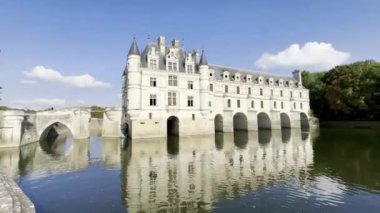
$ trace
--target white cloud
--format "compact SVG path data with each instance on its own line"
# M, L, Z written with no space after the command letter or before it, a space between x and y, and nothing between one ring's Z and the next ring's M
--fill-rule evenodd
M29 106L27 105L36 106L62 106L66 104L66 100L64 99L59 99L55 98L51 99L41 98L38 98L34 99L21 99L14 101L14 104L24 106Z
M255 63L256 66L262 69L273 69L277 68L294 69L305 69L313 71L327 70L332 68L345 62L349 59L351 53L335 50L331 43L317 42L308 42L301 46L298 44L293 44L284 50L274 54L268 53L264 53Z
M35 84L38 82L34 80L21 79L23 80L19 81L23 84Z
M111 84L109 83L96 80L95 78L88 74L79 75L71 76L65 76L61 74L61 73L57 71L52 69L46 68L43 66L36 66L30 71L25 73L26 76L32 78L40 79L41 80L57 82L73 86L79 88L104 88L111 87Z

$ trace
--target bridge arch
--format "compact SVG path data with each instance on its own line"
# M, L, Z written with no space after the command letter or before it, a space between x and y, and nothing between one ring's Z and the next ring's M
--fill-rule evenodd
M236 131L247 131L248 129L248 124L247 117L244 113L240 112L237 112L233 117L233 129Z
M39 130L38 139L40 140L48 136L50 135L48 134L54 134L56 133L58 134L63 132L59 130L64 130L62 131L70 130L66 133L70 133L72 137L73 135L74 137L74 132L72 126L64 122L58 120L54 120L46 124ZM65 130L63 129L67 129ZM55 133L54 132L55 130Z
M71 151L73 147L73 141L71 140L66 140L70 137L73 137L73 132L69 126L69 125L56 121L57 122L52 122L47 124L42 130L41 134L37 137L39 137L39 143L41 148L45 153L49 154L53 154L54 156L58 156L65 155Z
M281 128L291 128L291 123L289 115L286 113L282 112L280 115L281 124Z
M178 117L174 116L170 116L169 118L168 116L167 123L167 136L179 136L180 132L179 134L179 127L180 123Z
M271 129L271 122L270 118L267 113L263 112L261 112L257 115L258 129Z
M223 132L223 116L221 114L217 114L214 119L214 124L215 132Z
M309 119L307 115L305 114L307 113L301 112L300 114L301 130L309 130L310 126L309 123Z

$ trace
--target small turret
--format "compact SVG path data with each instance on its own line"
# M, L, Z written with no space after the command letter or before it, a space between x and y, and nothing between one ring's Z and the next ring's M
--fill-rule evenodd
M136 38L134 38L128 54L128 56L131 55L140 55L140 52L138 48L137 43L135 39Z

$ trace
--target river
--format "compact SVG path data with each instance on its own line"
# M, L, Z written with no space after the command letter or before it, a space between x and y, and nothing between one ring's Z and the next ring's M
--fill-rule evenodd
M8 172L35 204L37 212L229 212L233 211L246 212L378 212L380 208L380 131L365 129L322 129L310 133L294 130L224 133L214 135L127 141L120 139L108 139L95 135L87 140L74 140L69 137L61 136L52 141L43 141L12 149L0 149L0 166L6 167Z

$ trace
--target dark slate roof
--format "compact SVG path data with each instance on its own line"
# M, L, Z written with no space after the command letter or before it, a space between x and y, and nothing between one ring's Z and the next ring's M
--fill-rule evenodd
M140 55L140 52L138 48L136 40L134 39L131 45L128 55Z
M199 65L208 65L208 63L204 52L202 49L202 54L200 60Z
M144 67L148 67L148 53L151 51L152 47L155 47L156 55L160 56L159 57L159 69L164 70L166 70L166 65L165 60L166 62L166 55L170 52L170 48L172 48L172 46L165 46L165 50L163 54L160 53L160 50L159 46L155 43L149 43L145 48L142 53L141 56L141 66ZM179 65L179 72L185 72L185 63L187 52L186 53L183 49L179 48L178 50L177 57L179 62L178 67Z
M217 65L209 65L210 69L214 70L214 77L219 80L223 80L223 72L227 70L230 74L230 80L234 80L233 77L236 73L240 73L242 82L246 82L246 75L251 75L252 77L253 82L256 83L258 82L258 77L262 76L264 79L264 84L268 85L269 84L268 80L269 78L273 78L275 86L276 85L278 85L278 80L282 79L284 81L284 85L285 85L287 81L291 80L294 82L294 86L295 88L297 84L297 80L292 77L284 76L279 76L266 73L262 73L249 70L239 69L241 68L235 68Z

